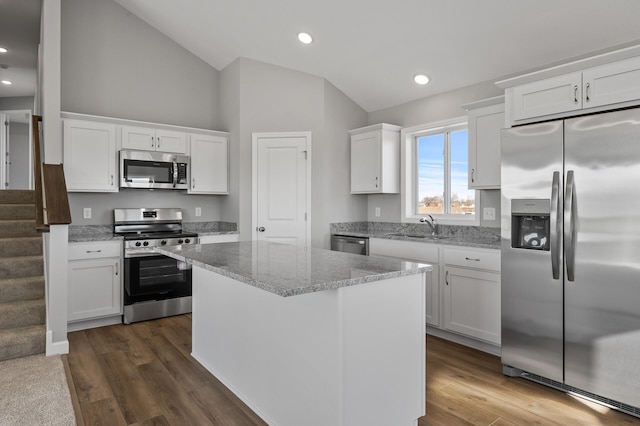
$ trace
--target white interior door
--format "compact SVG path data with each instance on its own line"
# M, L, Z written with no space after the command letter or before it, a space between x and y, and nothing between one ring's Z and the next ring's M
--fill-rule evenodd
M4 113L0 112L0 160L0 189L7 189L8 185L9 161L9 145L8 141L9 123L8 125L9 117Z
M310 219L309 215L310 197L310 153L311 133L293 133L253 134L253 170L254 212L253 216L255 240L292 244L301 247L307 247L310 239Z

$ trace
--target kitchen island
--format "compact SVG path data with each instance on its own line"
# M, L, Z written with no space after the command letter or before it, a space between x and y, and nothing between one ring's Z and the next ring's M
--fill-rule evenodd
M431 266L392 259L369 257L318 249L304 249L282 244L262 242L236 242L185 246L157 249L161 253L193 265L192 356L230 389L270 425L416 425L425 408L425 278Z

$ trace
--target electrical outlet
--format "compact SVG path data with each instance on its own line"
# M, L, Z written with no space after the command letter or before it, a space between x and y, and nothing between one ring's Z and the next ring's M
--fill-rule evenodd
M202 212L201 209L201 207L196 207L195 210L195 215L196 217L200 217Z
M375 217L380 217L380 207L375 207Z
M83 208L83 218L86 219L91 219L92 215L92 209L90 208Z
M495 208L483 208L483 220L495 220L496 218Z

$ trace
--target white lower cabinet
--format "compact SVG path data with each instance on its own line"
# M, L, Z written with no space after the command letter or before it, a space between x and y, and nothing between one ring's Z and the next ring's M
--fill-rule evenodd
M439 250L438 246L434 245L416 242L382 239L370 239L370 255L376 255L396 258L430 264L433 265L433 270L427 274L426 289L426 323L433 326L440 326L439 277L439 267L438 269Z
M199 243L202 244L218 243L227 242L235 242L239 241L239 234L218 234L216 235L205 235L199 236Z
M443 272L444 276L443 309L444 315L443 328L452 331L499 345L501 341L501 294L500 253L495 250L461 249L443 248Z
M72 322L122 314L122 241L101 241L99 242L75 243L69 243L68 280L69 284L68 293L68 321Z

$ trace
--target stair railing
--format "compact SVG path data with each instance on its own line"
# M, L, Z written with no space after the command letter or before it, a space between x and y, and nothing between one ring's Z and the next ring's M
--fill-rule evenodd
M63 164L47 164L42 162L44 148L42 138L42 116L32 116L34 152L34 171L35 193L36 223L36 229L42 232L49 232L49 225L66 224L71 224L71 217L64 172Z

